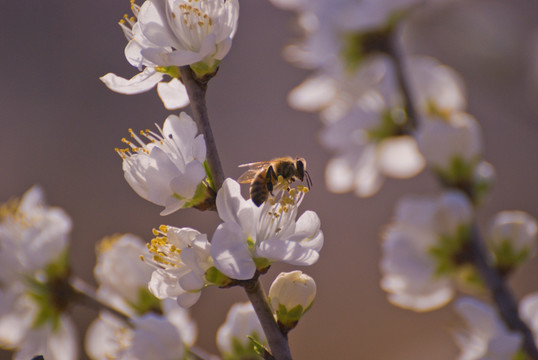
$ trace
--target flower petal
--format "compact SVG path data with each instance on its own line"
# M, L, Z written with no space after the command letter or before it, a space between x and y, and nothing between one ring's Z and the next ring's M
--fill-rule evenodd
M245 280L252 278L256 270L256 267L252 259L251 254L247 246L247 239L242 229L237 223L231 222L227 222L218 226L214 234L211 244L211 255L213 258L215 267L224 274L232 279Z
M187 94L185 86L177 79L173 78L169 83L161 82L157 84L157 90L158 94L162 101L166 109L171 110L179 109L188 105L189 103L189 98Z
M128 80L111 73L104 75L100 79L109 89L122 94L138 94L152 89L155 85L161 81L164 75L161 73L157 72L152 68L145 68L145 70Z

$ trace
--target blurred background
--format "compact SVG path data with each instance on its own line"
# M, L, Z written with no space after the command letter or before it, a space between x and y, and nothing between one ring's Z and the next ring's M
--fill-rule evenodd
M122 56L126 41L116 22L130 9L128 0L65 1L3 0L0 12L0 155L0 202L20 195L34 184L43 185L49 204L64 208L74 220L71 251L74 272L93 284L94 246L105 235L130 232L150 241L151 229L161 224L192 227L211 235L219 222L216 213L203 213L190 209L165 217L159 216L160 208L138 197L123 179L120 157L114 152L129 129L152 128L154 123L162 124L168 114L154 91L132 97L110 92L97 78L110 71L127 78L137 73ZM430 313L417 314L391 306L379 286L380 232L390 220L395 202L404 194L435 194L439 190L433 177L426 172L411 180L388 180L379 194L367 199L329 193L324 186L324 167L330 156L316 141L321 124L316 115L296 112L288 107L285 96L309 74L284 62L280 50L292 41L293 15L275 8L266 0L242 0L239 27L232 48L208 90L209 114L226 176L237 178L242 172L236 165L286 155L306 157L314 186L301 208L315 210L320 217L326 241L318 264L302 270L315 278L319 292L314 306L289 337L294 359L428 359L447 360L456 358L458 352L449 334L456 321L450 306ZM538 3L530 0L449 2L440 12L419 15L407 26L405 41L409 53L431 55L460 72L467 85L468 109L484 126L485 156L496 168L497 178L494 190L478 216L483 232L496 211L518 208L538 217L538 101ZM241 289L206 289L191 312L199 325L199 346L216 353L215 331L223 321L231 304L247 300ZM533 259L513 276L510 284L518 298L537 290L538 259ZM72 308L83 339L84 330L96 313L81 307ZM290 271L291 267L274 265L263 280L267 286L280 271ZM8 359L12 355L2 351L0 359Z

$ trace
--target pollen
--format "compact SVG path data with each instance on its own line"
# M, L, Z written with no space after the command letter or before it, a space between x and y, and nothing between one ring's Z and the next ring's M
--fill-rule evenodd
M152 232L155 237L151 240L150 244L146 244L148 251L152 256L150 261L157 267L166 269L173 268L179 268L181 262L180 255L182 251L169 241L166 235L168 228L166 225L162 225L157 229L153 229Z

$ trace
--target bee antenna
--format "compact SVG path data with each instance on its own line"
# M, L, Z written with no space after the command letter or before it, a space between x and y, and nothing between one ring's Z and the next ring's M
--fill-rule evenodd
M312 187L312 183L311 178L308 172L308 171L305 170L305 176L308 189Z

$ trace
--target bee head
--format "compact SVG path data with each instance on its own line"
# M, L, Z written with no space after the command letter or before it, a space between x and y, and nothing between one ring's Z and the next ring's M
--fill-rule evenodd
M304 180L305 172L305 160L301 158L298 158L296 161L296 165L297 175L302 182Z

